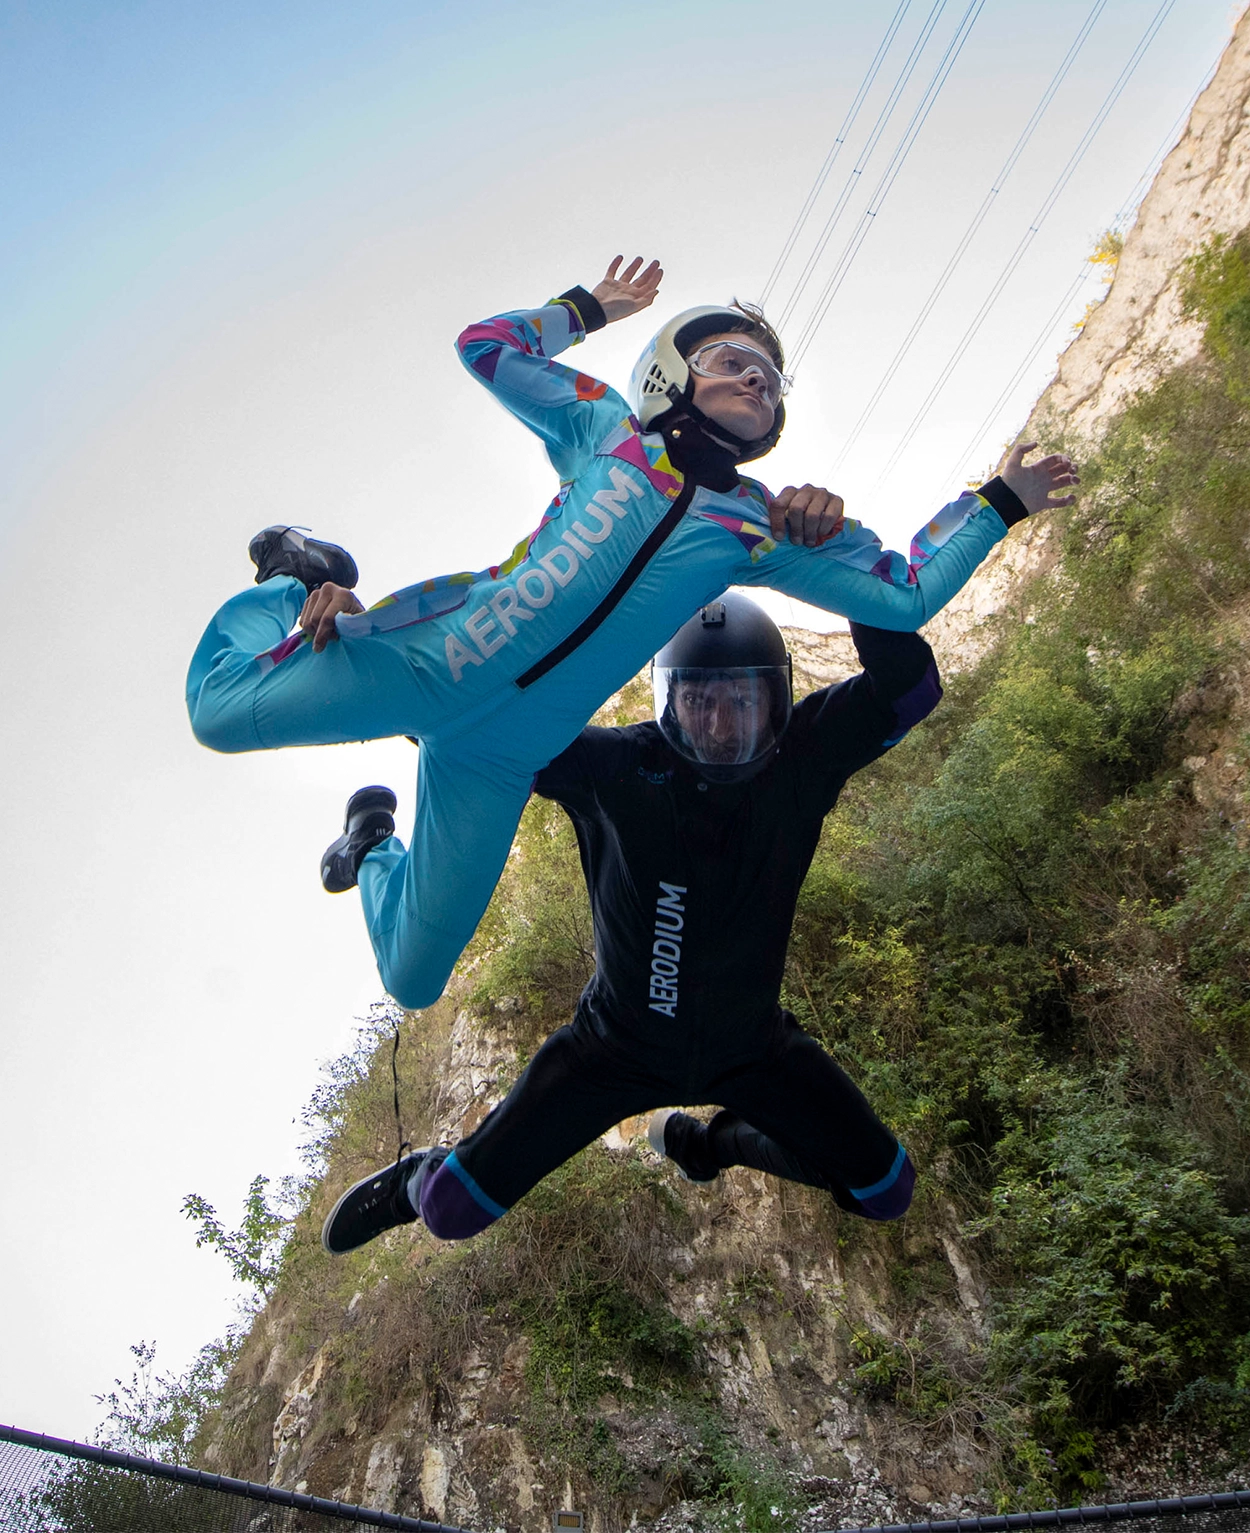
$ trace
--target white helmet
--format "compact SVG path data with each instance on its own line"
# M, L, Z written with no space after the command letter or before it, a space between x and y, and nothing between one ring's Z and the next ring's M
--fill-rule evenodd
M692 405L693 381L686 357L699 341L709 336L746 330L750 321L742 311L718 305L694 307L676 315L656 333L639 357L632 372L629 389L630 401L644 430L651 430L674 405L701 421L701 415ZM744 462L765 455L775 444L785 423L784 405L778 401L771 430L764 437L748 442L717 426L716 434L740 448L739 461Z

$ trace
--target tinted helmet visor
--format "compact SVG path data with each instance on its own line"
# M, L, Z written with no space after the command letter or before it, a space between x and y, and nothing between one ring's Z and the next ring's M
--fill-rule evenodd
M652 671L656 720L668 743L684 758L707 771L707 776L731 778L735 769L763 760L776 746L788 722L792 703L789 665L779 666L716 668L666 667L655 665Z

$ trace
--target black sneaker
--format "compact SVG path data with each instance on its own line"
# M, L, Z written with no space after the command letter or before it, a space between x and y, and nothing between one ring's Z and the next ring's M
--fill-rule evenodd
M321 1236L323 1248L331 1255L347 1254L392 1228L418 1220L406 1190L411 1177L431 1151L424 1149L410 1154L399 1161L358 1181L342 1194L325 1220Z
M327 581L351 590L359 579L357 567L350 554L337 545L312 539L294 527L275 525L264 529L253 537L248 548L250 558L257 567L255 583L260 584L278 575L292 576L301 582L310 594Z
M368 786L356 791L347 802L343 833L324 853L321 862L321 879L326 892L337 893L356 887L360 864L367 853L395 832L393 815L397 802L394 792L383 786Z
M652 1149L659 1155L672 1161L683 1178L695 1184L706 1185L718 1180L720 1169L713 1161L707 1138L707 1127L694 1117L673 1109L660 1109L653 1114L648 1125L647 1138Z

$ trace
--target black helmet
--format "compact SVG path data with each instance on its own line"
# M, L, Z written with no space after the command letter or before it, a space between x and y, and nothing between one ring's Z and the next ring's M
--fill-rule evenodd
M666 740L676 751L699 768L701 775L716 782L742 781L753 776L768 763L788 723L792 704L791 662L779 629L754 602L734 592L726 592L719 600L708 604L683 626L655 658L652 668L656 720Z

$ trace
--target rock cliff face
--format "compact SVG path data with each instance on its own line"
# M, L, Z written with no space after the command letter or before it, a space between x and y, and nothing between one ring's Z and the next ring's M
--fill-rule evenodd
M738 1168L707 1189L682 1182L646 1146L644 1118L614 1128L598 1150L609 1171L638 1167L662 1190L656 1219L616 1231L624 1264L641 1253L662 1309L705 1345L697 1404L646 1406L627 1364L609 1367L593 1410L611 1440L611 1484L601 1484L580 1450L566 1463L547 1421L534 1430L531 1362L540 1340L494 1318L494 1302L476 1302L472 1248L450 1251L417 1226L400 1228L374 1242L346 1288L304 1287L297 1285L259 1317L202 1460L206 1467L320 1495L477 1529L546 1530L555 1508L581 1509L595 1533L661 1517L681 1519L682 1496L697 1489L710 1417L731 1425L736 1451L783 1454L811 1500L810 1525L884 1522L975 1508L985 1463L970 1438L954 1428L936 1435L852 1387L852 1371L867 1344L905 1345L910 1323L883 1298L890 1288L881 1246L850 1239L824 1196ZM445 1002L418 1020L436 1080L417 1126L420 1137L452 1142L472 1129L502 1095L517 1066L518 1044L504 1011L496 1028ZM973 1357L985 1338L985 1296L950 1207L938 1235L910 1240L926 1261L927 1315L952 1359ZM434 1263L461 1252L469 1260L453 1270L452 1295L466 1294L465 1312L450 1318L426 1280ZM439 1326L460 1331L449 1349ZM318 1283L328 1266L317 1252Z
M668 1405L641 1409L629 1370L617 1371L594 1408L613 1438L613 1473L628 1480L626 1492L597 1484L583 1462L570 1470L557 1452L536 1447L527 1412L527 1370L535 1342L479 1312L460 1352L432 1391L416 1370L396 1388L379 1427L368 1402L346 1386L354 1340L379 1325L388 1306L410 1310L392 1334L400 1352L413 1344L405 1326L428 1330L439 1323L434 1305L413 1314L399 1270L418 1274L440 1246L419 1227L404 1227L378 1239L361 1289L333 1311L319 1308L317 1349L300 1352L296 1338L307 1322L298 1309L279 1305L259 1321L235 1384L227 1417L270 1419L264 1466L230 1446L229 1422L205 1457L207 1466L267 1479L285 1487L477 1529L546 1530L555 1508L581 1509L594 1533L680 1513L682 1492L692 1490L709 1408L730 1424L741 1448L784 1455L811 1498L810 1526L959 1514L975 1507L985 1463L970 1437L955 1429L936 1435L852 1388L852 1370L869 1338L905 1341L909 1326L882 1297L890 1288L880 1247L848 1241L824 1197L739 1168L706 1189L683 1183L646 1147L644 1119L635 1119L606 1135L601 1153L618 1165L644 1164L677 1206L675 1216L642 1233L657 1296L683 1327L707 1339L702 1422ZM471 1129L500 1097L516 1065L517 1047L506 1026L494 1029L447 1007L430 1137L453 1141ZM951 1358L972 1357L985 1339L985 1296L951 1208L936 1242L924 1239L930 1302L926 1326L939 1326Z
M677 1528L706 1456L697 1422L666 1407L647 1410L627 1369L608 1378L594 1408L611 1443L617 1484L599 1479L584 1444L571 1469L549 1423L536 1435L531 1417L534 1335L496 1320L493 1303L469 1299L460 1314L437 1294L482 1291L482 1273L467 1256L450 1290L427 1277L448 1253L419 1228L403 1228L378 1241L345 1294L334 1288L317 1253L305 1297L278 1302L258 1321L205 1457L207 1467L473 1528L545 1529L559 1506L583 1510L594 1533L656 1519ZM596 1151L609 1171L640 1164L663 1190L668 1212L645 1229L612 1226L624 1263L641 1253L658 1305L703 1345L702 1402L731 1428L740 1447L781 1453L816 1504L804 1526L955 1515L978 1508L984 1469L974 1423L953 1419L922 1430L887 1395L864 1387L864 1363L905 1370L921 1330L955 1373L985 1345L986 1295L952 1207L919 1232L900 1227L884 1241L858 1238L816 1194L738 1169L705 1190L680 1182L647 1149L641 1121L619 1125ZM1059 419L1073 432L1091 434L1128 394L1192 357L1200 339L1179 308L1183 263L1214 233L1236 234L1250 223L1250 12L1141 208L1107 297L1066 352L1025 429L1045 442ZM448 1143L471 1131L504 1092L526 1050L502 1005L495 1026L452 1000L421 1019L428 1094L414 1132ZM1052 555L1046 524L1019 528L928 633L948 674L962 669L990 643L993 620ZM829 684L855 669L849 638L790 633L797 671L812 685ZM904 1259L920 1289L901 1304L886 1267ZM382 1128L358 1153L385 1158ZM460 1339L438 1351L440 1327ZM941 1205L942 1167L929 1168Z
M1161 374L1194 358L1201 332L1181 311L1184 263L1213 235L1237 235L1250 224L1250 14L1247 10L1238 23L1211 82L1197 99L1184 133L1164 161L1128 232L1109 292L1059 359L1056 376L1038 399L1020 438L1052 443L1061 434L1072 443L1098 434L1099 425L1134 393L1156 380ZM1050 557L1048 528L1043 522L1016 529L926 632L949 675L975 662L990 641L986 621L1003 610L1024 577L1047 568Z

